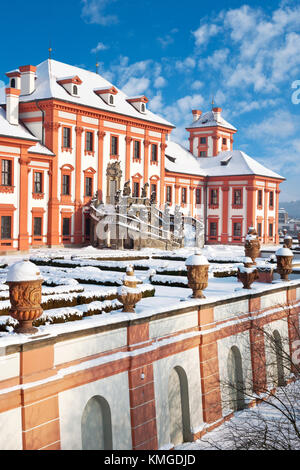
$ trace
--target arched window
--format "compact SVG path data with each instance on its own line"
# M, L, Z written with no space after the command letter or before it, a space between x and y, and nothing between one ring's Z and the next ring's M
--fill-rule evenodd
M190 424L189 397L188 388L188 380L185 371L180 367L174 367L169 375L168 392L169 413L170 419L169 425L170 437L170 442L176 445L186 441L191 441Z
M111 94L109 98L109 102L112 106L114 103L114 96L112 95Z
M231 407L234 411L243 409L245 407L244 392L244 384L243 375L242 360L241 355L239 349L234 345L229 352L227 363L228 377L228 383L230 399L230 403Z
M276 329L273 333L274 348L275 352L276 361L275 374L274 381L276 385L281 386L285 385L284 372L283 358L284 352L281 337L278 331Z
M12 78L10 84L11 88L15 88L16 84L15 83L15 78Z
M146 108L144 103L142 103L141 106L141 111L144 112L145 112Z
M78 89L77 85L73 85L73 94L76 95L78 94Z
M111 414L108 402L102 396L93 396L87 403L84 409L81 421L82 449L85 450L113 450L112 432Z

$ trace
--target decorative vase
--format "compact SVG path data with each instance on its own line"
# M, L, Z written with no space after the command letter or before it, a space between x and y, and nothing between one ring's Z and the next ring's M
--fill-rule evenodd
M44 310L41 308L42 292L42 286L43 280L37 267L28 261L22 261L11 266L9 270L6 283L9 285L9 291L11 307L9 314L19 322L19 325L14 329L18 333L30 334L35 333L39 330L32 326L32 322L41 316Z
M259 278L259 276L257 270L253 265L253 260L249 257L245 258L243 264L245 265L238 268L237 277L237 279L241 282L242 282L244 290L245 289L251 289L251 286L253 282Z
M256 231L253 227L249 227L247 235L246 235L244 247L245 251L245 257L253 259L252 260L252 264L256 266L256 259L259 255L260 253L260 243L257 232Z
M293 240L291 236L287 235L286 235L284 239L284 244L287 248L291 249L292 248Z
M142 297L142 292L137 286L138 283L142 283L134 276L134 271L131 265L126 269L126 274L123 279L123 285L118 288L117 293L117 298L123 305L123 312L135 312L136 303L140 301Z
M292 266L293 254L291 250L284 244L283 247L278 250L277 250L276 254L277 262L277 267L276 271L280 274L281 280L287 281L289 280L288 275L292 273Z
M202 255L199 249L195 254L188 257L186 261L188 282L188 287L192 289L193 293L191 298L206 298L202 292L208 285L208 276L209 264L205 256Z

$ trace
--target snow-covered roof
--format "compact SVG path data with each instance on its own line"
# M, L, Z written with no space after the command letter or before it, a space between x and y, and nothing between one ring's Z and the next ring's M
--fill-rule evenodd
M4 136L25 139L35 141L39 140L31 134L22 124L17 125L13 125L9 123L6 118L6 111L2 108L0 106L0 136Z
M188 129L192 128L196 128L211 127L219 126L230 129L236 131L237 129L225 120L220 114L220 113L212 111L210 111L203 114L195 121L189 126L188 125Z
M168 141L167 147L165 152L166 156L165 165L167 171L192 175L199 176L228 176L255 175L284 180L285 178L264 166L240 150L224 151L213 157L196 157L181 145L172 141Z
M13 125L8 122L6 118L6 113L4 109L0 107L0 136L17 138L29 140L33 140L33 144L28 150L29 153L34 153L48 155L55 155L46 147L37 141L39 140L24 126L21 122L17 125Z
M109 88L113 86L110 82L100 75L96 73L70 65L50 59L47 60L38 65L36 70L35 91L29 95L20 95L20 102L32 101L38 99L46 99L53 98L111 112L168 126L173 127L175 126L158 115L153 113L148 109L142 114L127 101L129 97L115 86L118 91L114 103L113 107L105 102L95 93L94 89L100 89L105 87ZM78 76L82 81L80 88L79 95L75 97L69 94L67 90L56 81L64 77L73 77ZM5 90L3 87L0 91L0 103L5 103Z

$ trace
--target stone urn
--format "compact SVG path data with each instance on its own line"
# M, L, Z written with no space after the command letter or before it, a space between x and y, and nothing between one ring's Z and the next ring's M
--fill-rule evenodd
M298 240L298 244L300 247L300 233L299 231L297 235Z
M188 286L190 288L193 290L192 298L205 298L202 291L207 288L208 284L208 277L209 263L206 257L202 255L201 250L197 250L195 253L187 258L185 264L187 268Z
M251 286L253 282L259 278L259 276L256 268L253 264L253 260L249 257L245 257L243 261L243 266L238 266L237 279L241 282L242 282L244 290L245 289L251 289Z
M135 307L136 303L140 301L142 297L142 293L137 284L143 283L135 277L133 267L129 265L123 278L123 285L117 288L117 298L123 305L123 312L135 312Z
M245 251L245 257L247 258L251 258L252 260L252 264L256 266L256 258L259 256L260 252L260 243L257 232L256 231L254 227L249 227L247 235L246 235L244 247Z
M285 235L284 241L284 245L288 248L290 249L292 248L293 240L291 236L289 235Z
M25 259L24 261L17 262L10 266L8 273L6 282L9 287L9 291L11 307L9 313L14 319L18 320L19 324L15 329L15 332L19 333L28 334L36 333L39 329L32 326L32 322L41 316L44 310L41 308L42 292L42 287L43 279L37 266Z
M282 280L287 281L289 280L288 275L292 273L292 267L293 253L284 243L283 247L276 251L277 265L277 269L275 270L279 273Z

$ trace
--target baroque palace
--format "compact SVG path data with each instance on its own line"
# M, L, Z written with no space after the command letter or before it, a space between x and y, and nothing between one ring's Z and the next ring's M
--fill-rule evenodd
M27 65L6 73L10 83L0 91L0 121L1 199L0 207L1 227L0 249L4 251L13 250L27 250L32 246L80 245L89 241L90 233L89 205L94 194L106 204L113 203L115 194L129 181L133 197L139 197L145 184L150 194L155 194L156 204L162 208L167 202L172 212L179 205L183 214L204 221L206 243L243 243L249 226L255 226L262 243L278 243L278 213L279 185L284 178L263 166L241 151L233 150L233 135L238 131L221 116L222 108L216 107L203 114L198 110L193 110L193 121L188 128L190 146L189 150L170 140L173 125L147 108L148 100L145 96L127 96L98 74L50 59L37 66ZM117 175L112 175L112 168L117 168Z

